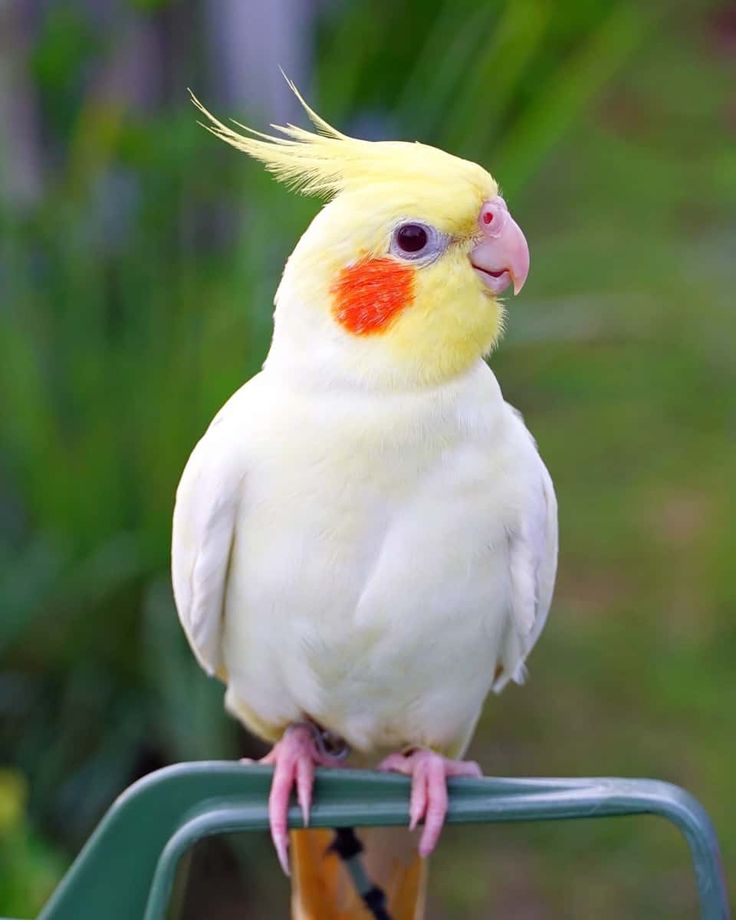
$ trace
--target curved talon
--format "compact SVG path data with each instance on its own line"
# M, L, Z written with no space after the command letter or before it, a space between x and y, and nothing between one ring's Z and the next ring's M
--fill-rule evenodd
M296 788L297 800L302 812L305 827L309 824L315 770L315 766L339 766L339 757L331 756L320 742L319 729L308 722L291 724L271 751L258 762L262 764L275 766L268 803L269 819L272 838L280 864L286 875L290 875L288 848L288 811L292 789ZM254 763L249 759L243 759L243 763Z
M412 778L409 814L410 822L409 826L412 831L423 820L424 826L419 845L419 852L422 857L428 857L436 846L444 824L448 806L447 777L481 777L482 773L478 764L471 761L452 760L427 749L414 749L406 753L396 753L389 755L377 768L382 771L399 772Z

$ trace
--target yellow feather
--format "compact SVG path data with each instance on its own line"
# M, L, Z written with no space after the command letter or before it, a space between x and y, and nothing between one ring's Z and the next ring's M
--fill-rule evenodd
M349 137L334 129L306 103L292 82L288 82L317 131L311 131L289 124L285 126L271 125L282 137L269 135L233 121L245 134L236 131L210 113L190 90L192 101L207 119L203 126L220 139L263 163L278 178L304 194L327 197L376 181L385 182L387 178L400 183L421 181L440 186L469 186L478 192L486 193L490 186L496 187L488 173L478 165L424 144L398 141L367 141Z
M203 125L221 140L259 160L278 178L303 193L334 198L307 230L288 262L276 301L291 313L289 335L296 337L300 328L313 337L318 310L330 313L335 280L343 267L361 260L384 256L394 228L400 220L415 219L429 222L453 241L438 262L418 270L414 302L378 340L344 341L344 348L351 351L350 365L355 372L374 379L385 375L430 386L460 374L490 350L502 331L503 307L479 281L468 264L468 253L478 232L478 215L483 202L499 193L495 180L480 166L424 144L398 141L367 141L349 137L333 128L304 101L294 84L286 79L316 130L312 131L289 124L271 127L283 137L265 134L234 122L243 134L213 116L192 93L192 100L209 122ZM302 304L312 315L305 327L294 322L294 312ZM310 352L308 341L294 343L296 353Z

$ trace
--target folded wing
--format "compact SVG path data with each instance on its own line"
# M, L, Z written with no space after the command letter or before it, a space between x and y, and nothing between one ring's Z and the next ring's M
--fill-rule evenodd
M225 594L232 548L235 537L235 525L244 472L227 434L227 426L217 419L195 448L187 464L178 487L174 514L172 540L172 577L177 610L186 635L199 662L206 671L226 680L222 649L222 640Z
M544 627L552 599L557 564L558 542L557 504L552 481L544 464L539 460L540 474L537 487L531 490L527 507L523 509L517 529L509 534L509 561L511 592L511 612L504 639L500 665L493 687L498 692L511 680L522 683L525 675L524 663Z

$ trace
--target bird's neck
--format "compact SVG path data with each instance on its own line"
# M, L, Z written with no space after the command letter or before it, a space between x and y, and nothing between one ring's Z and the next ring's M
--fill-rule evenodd
M352 335L339 327L324 302L329 292L304 283L304 277L295 279L288 265L277 294L272 344L264 367L311 389L337 389L381 393L433 390L444 385L451 386L478 366L486 366L477 351L464 355L462 361L450 362L439 344L436 361L430 348L413 354L405 350L399 353L378 337Z

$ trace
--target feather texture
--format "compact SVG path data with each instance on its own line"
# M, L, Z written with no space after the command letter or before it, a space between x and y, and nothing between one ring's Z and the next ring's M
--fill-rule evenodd
M294 388L275 368L267 368L232 397L196 450L179 491L174 531L174 578L180 615L200 660L212 670L225 665L230 705L255 731L276 735L285 725L308 715L348 740L355 749L375 752L412 743L454 752L464 749L498 667L497 685L518 678L547 613L556 558L556 515L547 474L521 418L504 402L491 371L480 361L468 374L438 388L393 394Z
M221 641L229 561L234 538L240 486L243 472L215 420L190 457L178 487L173 526L172 547L172 579L176 603L182 625L198 660L206 671L226 679Z
M417 178L445 184L470 183L478 187L486 187L489 175L478 165L424 144L396 141L367 141L350 137L337 131L307 105L294 85L288 82L317 130L311 131L290 124L270 126L281 136L269 135L233 121L237 131L210 113L190 90L191 100L207 120L202 125L217 137L239 150L264 163L267 169L293 189L308 195L331 197L342 191L363 186L368 182L384 181L387 177L399 181L415 182Z

